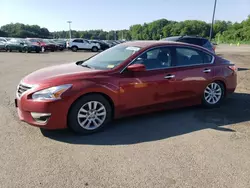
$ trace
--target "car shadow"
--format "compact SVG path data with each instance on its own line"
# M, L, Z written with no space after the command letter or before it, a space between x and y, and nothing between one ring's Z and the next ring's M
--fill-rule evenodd
M48 138L62 142L73 144L96 145L124 145L155 141L190 133L201 130L208 129L213 129L219 131L234 132L234 130L230 128L230 125L242 122L250 121L250 95L242 93L234 93L227 98L220 107L211 109L205 109L199 106L179 109L177 110L171 110L155 113L117 120L112 123L108 128L101 132L89 135L81 136L75 134L68 130L56 130L58 131L41 130L42 134Z

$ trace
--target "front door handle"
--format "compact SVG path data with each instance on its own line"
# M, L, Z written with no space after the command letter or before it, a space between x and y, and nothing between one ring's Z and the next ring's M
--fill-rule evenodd
M168 75L167 75L163 78L167 79L171 79L175 77L175 75L170 74Z
M211 69L204 69L203 71L204 73L208 73L211 72Z

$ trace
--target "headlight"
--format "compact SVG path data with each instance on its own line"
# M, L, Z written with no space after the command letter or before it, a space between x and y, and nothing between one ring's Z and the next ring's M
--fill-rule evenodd
M49 88L36 92L32 95L32 99L39 100L54 100L61 99L61 95L73 85L71 84L65 84L67 85L62 85Z

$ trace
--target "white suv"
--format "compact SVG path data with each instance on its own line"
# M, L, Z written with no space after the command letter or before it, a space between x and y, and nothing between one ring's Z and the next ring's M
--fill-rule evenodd
M94 43L87 41L89 40L81 39L71 39L67 44L67 48L71 49L72 51L77 52L77 50L90 50L94 52L96 52L100 50L100 45L98 43Z

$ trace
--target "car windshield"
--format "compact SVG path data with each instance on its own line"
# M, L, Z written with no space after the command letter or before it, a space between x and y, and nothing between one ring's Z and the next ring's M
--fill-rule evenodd
M140 47L131 46L119 45L114 47L100 53L88 59L81 64L83 66L85 66L91 68L103 70L111 69L117 66L136 52L140 50Z

